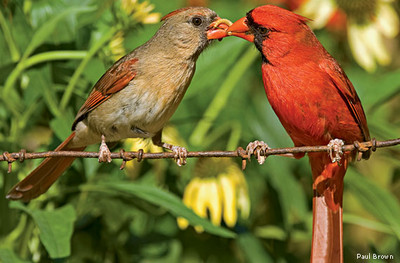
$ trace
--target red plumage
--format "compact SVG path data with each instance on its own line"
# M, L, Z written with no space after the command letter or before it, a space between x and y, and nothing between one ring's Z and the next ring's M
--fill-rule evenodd
M359 98L353 86L344 72L334 58L325 50L312 31L306 24L308 19L278 7L269 5L256 8L247 13L247 16L234 23L227 31L227 35L234 35L253 42L263 56L262 71L264 86L268 99L273 109L296 146L317 145L326 145L333 139L338 138L349 144L355 141L364 141L370 139L366 118ZM349 161L354 157L352 153L346 152L339 163L333 163L327 153L308 153L312 170L314 195L313 202L313 246L311 258L311 262L343 262L342 243L342 208L343 180ZM304 157L304 154L297 154L296 158ZM363 157L368 158L370 153L366 152Z

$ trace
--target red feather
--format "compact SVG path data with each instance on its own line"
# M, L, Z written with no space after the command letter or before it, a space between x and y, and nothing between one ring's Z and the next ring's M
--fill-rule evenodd
M366 117L359 98L353 86L340 66L328 53L317 39L311 29L306 25L307 19L291 12L275 6L266 6L256 8L249 12L246 17L239 20L227 29L229 35L234 35L253 42L261 53L263 58L262 73L265 89L269 102L286 130L296 146L328 144L331 139L340 138L346 143L369 140L370 138ZM312 170L314 195L313 202L313 241L311 257L312 262L343 262L342 237L342 211L343 181L348 163L352 158L352 153L346 152L339 163L333 163L327 153L308 153ZM363 157L368 159L370 152L366 152Z

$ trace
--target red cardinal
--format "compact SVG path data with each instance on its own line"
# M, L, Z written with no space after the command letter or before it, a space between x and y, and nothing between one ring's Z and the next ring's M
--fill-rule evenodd
M174 151L178 165L185 164L185 159L187 152L185 148L161 142L161 136L163 127L175 111L183 97L190 83L195 71L195 64L198 57L211 41L208 36L218 35L221 30L217 26L226 29L230 23L226 20L220 19L215 12L207 8L184 8L171 12L162 19L163 24L153 37L147 42L119 60L98 80L88 98L79 111L72 126L72 133L55 151L76 150L82 151L87 146L101 141L99 161L111 161L110 154L106 142L112 142L127 138L151 138L155 145ZM47 158L32 172L23 180L13 187L6 196L10 199L28 201L44 193L71 164L75 158Z
M337 147L340 143L350 143L370 140L369 132L365 115L361 103L353 86L335 59L325 50L312 31L306 24L308 19L276 6L266 5L251 10L246 16L237 21L227 29L227 35L237 36L253 42L262 55L262 73L265 90L270 104L296 146L321 145L329 144ZM313 206L313 242L311 262L343 262L342 245L342 207L343 179L349 162L355 155L346 151L342 157L332 160L327 153L308 153L313 176L313 187L314 191ZM258 151L257 144L250 145L249 149ZM365 152L363 157L368 159L370 152ZM295 158L301 158L305 154L297 154ZM332 140L337 137L343 140Z

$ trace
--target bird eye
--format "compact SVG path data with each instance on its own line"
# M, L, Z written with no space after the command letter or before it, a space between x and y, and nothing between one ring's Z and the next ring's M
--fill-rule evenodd
M193 19L192 17L191 23L195 26L200 26L202 23L203 22L201 18L199 17L194 17Z
M265 35L268 33L269 33L270 30L264 27L259 27L258 30L260 34Z

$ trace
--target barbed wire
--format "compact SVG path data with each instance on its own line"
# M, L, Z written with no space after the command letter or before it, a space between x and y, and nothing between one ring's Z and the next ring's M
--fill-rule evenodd
M98 158L100 152L71 151L58 151L36 152L29 153L22 149L21 151L12 153L4 152L0 157L0 161L8 161L8 172L11 172L12 167L12 163L18 160L21 162L28 159L33 159L53 157ZM142 149L135 151L126 151L122 149L118 152L111 152L111 159L122 159L123 161L120 169L124 168L127 160L128 161L135 159L139 162L145 159L161 159L174 158L175 154L172 152L144 153ZM236 157L242 159L242 168L244 169L247 161L251 155L241 147L239 147L234 151L193 151L187 153L187 158L222 157ZM370 141L362 142L356 142L352 144L342 146L342 151L345 152L357 150L360 153L370 150L374 151L378 148L388 147L398 145L400 144L400 138L383 141L377 141L375 138ZM331 147L325 145L321 146L309 146L280 148L269 148L260 154L267 157L271 155L279 155L303 153L316 152L329 152Z

